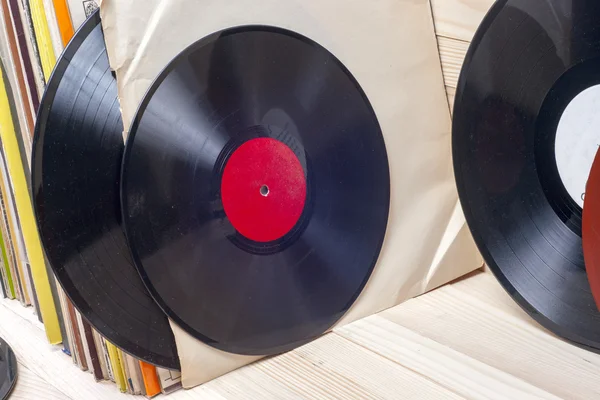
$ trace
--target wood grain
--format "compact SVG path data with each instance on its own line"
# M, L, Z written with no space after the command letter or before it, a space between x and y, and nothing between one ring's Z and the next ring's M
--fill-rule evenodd
M450 390L466 398L507 399L558 399L551 394L509 374L503 370L486 364L403 327L399 324L380 316L372 316L340 329L338 333L351 340L376 352L382 356L405 366L427 377ZM434 296L436 291L426 296Z
M443 73L446 86L449 87L456 88L458 79L469 44L468 42L441 36L438 36L438 44Z
M511 298L488 276L477 275L466 280L460 285L448 285L427 296L423 296L417 301L409 301L402 306L384 312L380 316L418 334L494 368L499 369L521 380L562 398L574 400L600 398L600 385L597 378L600 374L600 355L576 347L558 338L542 328L523 313L517 310ZM488 301L480 301L485 292Z
M477 28L494 1L490 0L431 0L438 45L449 105L452 113L456 86L467 50Z
M306 399L396 399L399 392L406 399L461 399L458 395L418 373L395 362L379 356L375 353L336 334L328 334L321 339L281 356L269 358L231 373L190 391L179 391L169 396L169 399L212 399L216 398L263 399L299 398ZM45 384L39 384L58 391L62 390L65 398L105 399L126 396L120 394L114 384L104 383L96 384L92 376L78 369L58 347L47 345L41 325L27 315L32 311L22 307L14 301L3 300L0 304L0 335L12 344L19 357Z
M0 304L0 337L4 338L12 347L21 363L45 382L45 386L50 386L69 397L73 399L82 399L91 400L109 399L119 393L115 385L106 382L96 383L91 375L78 369L72 362L70 357L62 353L60 346L49 345L44 332L37 323L26 317L25 313L33 313L31 308L26 309L9 300L2 300ZM13 310L21 309L18 312Z
M481 272L412 300L379 314L338 329L316 341L285 354L263 360L188 391L178 391L168 396L174 400L213 399L418 399L585 399L600 398L600 356L572 346L544 330L523 312L508 296L489 272ZM0 333L14 348L22 365L28 366L17 388L20 398L61 399L111 399L124 398L111 383L95 383L91 375L81 371L55 346L48 346L40 323L15 301L0 301Z
M220 393L238 399L280 399L284 398L323 399L461 399L457 395L417 373L345 339L338 335L330 333L315 341L291 352L279 356L266 359L228 374L190 391L197 398L207 398L208 394Z
M460 40L470 42L474 34L485 15L494 2L494 0L431 0L432 8L436 29L437 35Z
M39 400L64 400L71 399L67 395L51 386L46 381L35 374L24 365L19 362L18 378L17 383L9 399L12 400L30 400L34 399Z

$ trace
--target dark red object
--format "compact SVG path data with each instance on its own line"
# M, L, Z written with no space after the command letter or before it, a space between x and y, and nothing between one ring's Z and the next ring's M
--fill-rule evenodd
M306 198L306 180L302 166L298 158L288 146L278 140L270 138L256 138L245 142L232 153L224 169L221 184L221 198L226 215L235 229L246 238L259 242L268 242L281 238L295 226L303 212Z
M596 155L587 183L583 210L582 225L582 237L585 265L589 283L597 306L600 309L600 151Z

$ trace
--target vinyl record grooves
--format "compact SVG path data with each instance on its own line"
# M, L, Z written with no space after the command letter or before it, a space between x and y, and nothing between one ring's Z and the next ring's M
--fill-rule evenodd
M124 225L134 259L148 289L164 311L191 335L218 349L241 354L266 355L285 351L310 341L331 327L351 306L367 282L378 257L386 228L390 199L389 171L384 141L375 113L358 83L340 61L320 45L303 36L283 29L263 26L246 26L218 32L197 42L174 59L155 81L140 106L127 142L122 171L122 197Z
M16 357L13 351L10 347L4 340L0 338L0 400L7 399L14 388L17 380L18 366Z
M557 126L562 113L571 100L584 89L600 82L600 3L596 1L573 0L503 0L495 3L477 32L468 52L457 89L453 125L453 151L455 172L460 197L467 220L479 248L488 264L506 290L534 319L555 333L579 345L600 351L600 314L594 303L586 273L582 250L581 227L581 209L566 190L557 171L554 149Z
M49 262L66 293L80 313L108 340L132 355L150 363L176 370L179 366L174 339L167 319L149 295L131 261L121 223L119 196L120 167L124 146L122 136L123 129L117 95L117 85L110 71L99 15L96 11L84 24L64 51L48 84L39 113L35 132L32 161L32 186L34 206L40 234Z

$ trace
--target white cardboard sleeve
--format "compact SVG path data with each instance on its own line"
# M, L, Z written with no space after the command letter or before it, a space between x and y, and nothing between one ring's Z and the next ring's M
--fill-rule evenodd
M459 204L451 163L451 120L444 85L429 0L104 0L101 5L101 16L110 63L116 74L126 136L138 106L154 79L177 54L196 41L214 32L235 26L254 24L275 26L295 31L319 43L341 60L361 85L374 109L382 129L389 159L391 186L391 205L385 240L374 272L360 297L336 326L340 326L390 307L465 274L481 266L482 261L466 226ZM219 351L197 340L171 321L181 362L183 387L190 388L258 359Z

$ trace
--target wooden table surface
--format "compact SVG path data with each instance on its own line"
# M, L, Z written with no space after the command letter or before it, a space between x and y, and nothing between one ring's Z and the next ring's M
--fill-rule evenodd
M514 303L489 272L478 272L467 277L381 313L353 323L289 353L263 360L188 391L181 390L168 396L170 400L188 399L429 399L551 399L588 400L600 398L600 356L568 344L541 328ZM0 335L12 345L20 362L20 375L18 384L11 400L28 399L116 399L133 397L118 392L116 385L109 383L95 383L91 374L79 370L59 347L48 345L41 325L30 312L17 302L5 300L0 303Z
M169 400L186 399L439 399L552 399L587 400L600 398L600 356L570 345L541 328L512 301L489 272L479 272L379 314L353 323L289 353L260 361L189 391L179 391L169 396ZM95 382L90 374L80 371L58 347L48 345L42 327L30 310L13 301L0 301L0 335L14 347L20 363L20 378L11 400L28 399L117 399L132 397L119 392L114 384ZM474 32L493 0L431 0L443 69L450 105L452 103L457 80L464 56Z
M490 0L431 0L443 72L450 105L453 104L456 87L461 67L470 42L477 28L494 1Z

